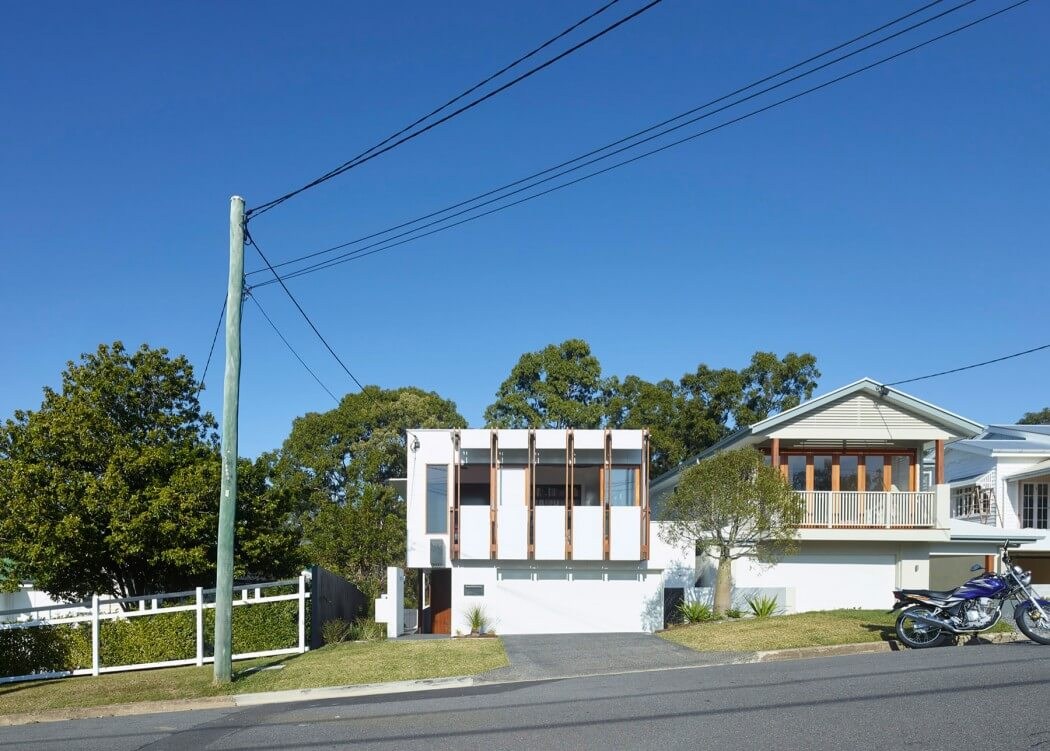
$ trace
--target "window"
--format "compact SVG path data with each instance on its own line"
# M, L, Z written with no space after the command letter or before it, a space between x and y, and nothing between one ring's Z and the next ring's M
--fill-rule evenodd
M865 467L865 480L866 490L870 492L880 492L885 489L884 480L884 457L880 455L868 455L864 457Z
M1022 487L1022 528L1048 529L1048 514L1050 503L1050 483L1024 483Z
M832 490L832 456L813 456L813 490L818 491L828 491Z
M618 467L610 468L608 493L609 505L614 506L632 506L636 504L638 486L637 481L638 469L633 467L628 468Z
M484 585L475 585L465 584L463 590L464 596L479 597L484 595Z
M566 506L567 478L566 449L537 449L536 453L535 480L535 506Z
M426 532L430 534L448 533L448 465L427 465L426 470Z
M839 488L842 491L858 491L858 457L844 455L839 458L840 473Z
M604 460L604 451L600 449L579 449L574 452L574 459L573 478L579 489L574 500L575 505L584 506L601 506L601 477Z
M794 490L803 491L807 489L806 484L806 457L802 455L790 455L787 457L788 477L791 485Z
M465 465L460 468L460 505L465 506L488 506L490 502L490 467L486 465Z
M910 491L910 457L903 455L896 455L891 458L891 489L898 491Z

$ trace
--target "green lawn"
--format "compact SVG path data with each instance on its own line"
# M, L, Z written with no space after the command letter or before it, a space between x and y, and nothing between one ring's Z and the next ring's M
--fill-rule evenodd
M759 651L884 641L895 637L893 627L897 616L880 610L835 610L762 618L731 620L677 627L660 633L660 637L700 651ZM1009 624L1000 622L991 632L1009 632L1013 630Z
M59 708L85 707L132 702L196 698L226 694L371 683L475 674L507 665L507 658L500 639L454 639L446 640L358 642L335 645L291 657L266 658L234 663L235 680L229 687L219 688L212 685L212 667L173 668L14 684L0 685L0 715ZM259 670L271 666L282 666L278 669Z

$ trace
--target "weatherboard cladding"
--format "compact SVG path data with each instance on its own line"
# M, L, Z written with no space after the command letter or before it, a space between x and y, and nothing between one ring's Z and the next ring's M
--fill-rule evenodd
M941 429L905 410L877 400L866 394L853 394L822 408L804 414L772 431L768 435L784 438L796 437L827 436L862 437L857 433L865 433L872 438L914 438L921 434L936 438L935 434L947 434Z

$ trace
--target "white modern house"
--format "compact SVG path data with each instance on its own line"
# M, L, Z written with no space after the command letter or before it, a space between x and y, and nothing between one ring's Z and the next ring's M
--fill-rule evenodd
M991 525L1005 531L1017 530L1024 534L1035 533L1045 535L1050 525L1050 425L991 425L974 437L951 442L946 448L947 480L951 489L951 512L953 517ZM1050 586L1050 539L1044 538L1024 545L1013 556L1019 564L1033 572L1033 584Z
M1022 539L1022 535L1009 536L1004 530L952 517L950 487L946 479L945 445L981 435L984 426L866 377L750 426L745 426L676 469L654 480L652 487L654 503L674 489L682 472L690 465L716 453L743 446L757 447L790 481L806 511L798 535L799 549L769 567L746 557L734 562L734 587L785 587L793 591L795 610L805 611L852 607L881 608L892 605L892 589L957 585L969 577L968 568L975 560L993 566L997 546L1004 538ZM715 564L710 560L699 565L700 584L713 584ZM924 483L923 456L932 456L932 466ZM1026 535L1023 540L1034 541L1038 535Z
M419 612L414 620L423 634L469 632L466 614L473 605L482 607L497 634L650 631L664 626L664 588L681 593L695 582L695 556L692 547L677 550L660 539L649 501L648 432L639 430L504 429L408 430L407 477L403 488L407 509L407 567L418 571Z

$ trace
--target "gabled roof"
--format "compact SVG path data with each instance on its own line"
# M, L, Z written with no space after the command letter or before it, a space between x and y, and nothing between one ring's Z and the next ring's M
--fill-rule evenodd
M1033 425L991 425L974 438L958 440L949 445L954 448L990 456L994 454L1012 453L1021 454L1050 454L1050 426Z
M1050 458L1035 465L1027 471L1011 475L1005 478L1006 482L1011 482L1033 478L1046 476L1050 476Z
M1050 425L1004 424L993 424L988 426L989 431L1003 431L1015 433L1029 433L1041 435L1050 438Z
M698 462L704 458L734 445L751 436L763 435L784 424L846 397L862 393L909 411L932 422L947 426L955 433L972 435L985 431L985 426L889 386L884 385L870 378L865 377L736 431L702 452L684 461L678 467L653 480L654 486L677 473L684 467Z

